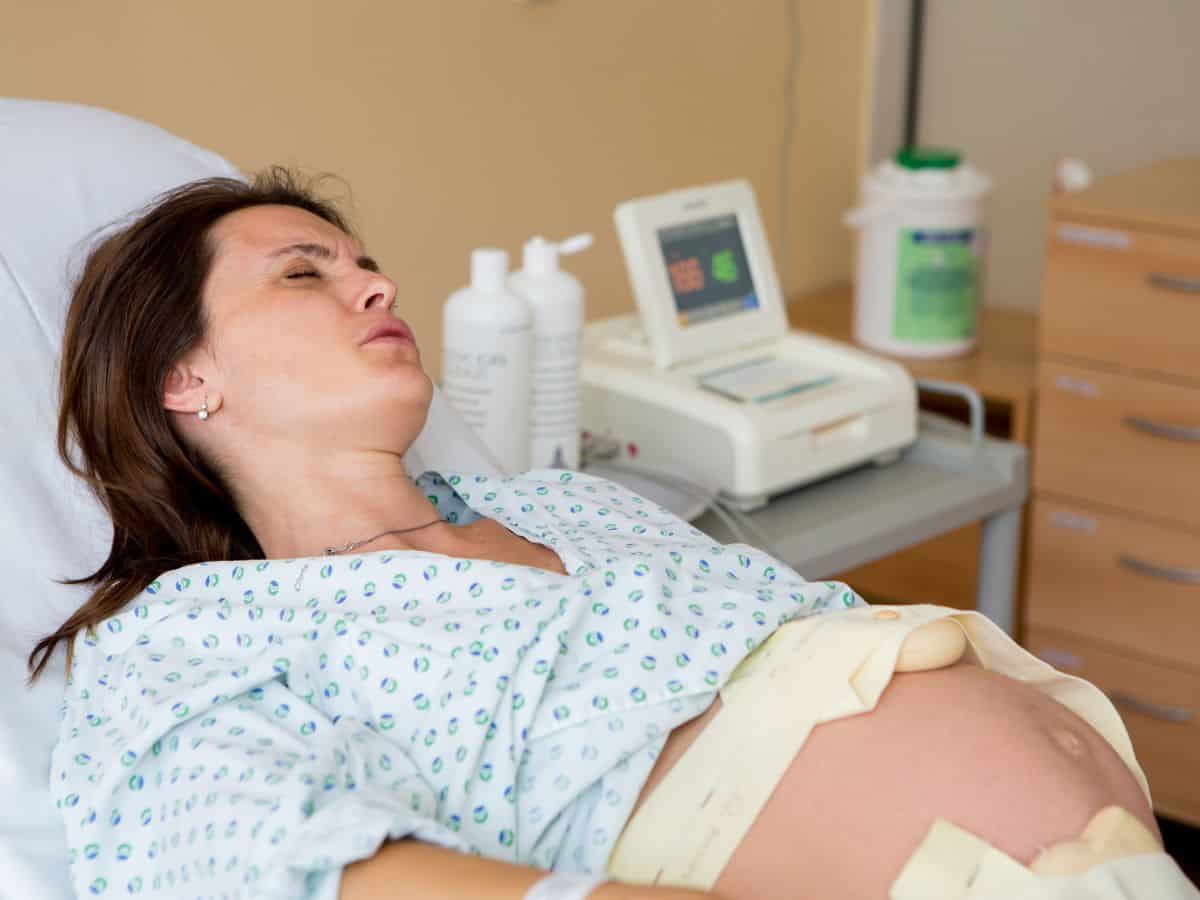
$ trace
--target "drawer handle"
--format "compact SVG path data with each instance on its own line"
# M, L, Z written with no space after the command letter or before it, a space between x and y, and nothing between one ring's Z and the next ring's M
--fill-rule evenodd
M1150 272L1147 277L1148 283L1157 288L1191 294L1200 293L1200 279L1193 279L1167 275L1155 272Z
M1182 426L1157 423L1143 417L1135 415L1128 415L1123 418L1123 423L1128 427L1154 436L1172 440L1188 442L1200 442L1200 427L1190 426Z
M1139 574L1149 577L1181 584L1200 585L1200 570L1192 570L1174 567L1168 567L1154 564L1126 555L1120 555L1118 561L1121 566Z
M1124 706L1132 710L1152 717L1169 721L1182 723L1191 721L1194 717L1193 711L1185 707L1165 706L1146 701L1120 691L1109 691L1109 697L1114 703Z

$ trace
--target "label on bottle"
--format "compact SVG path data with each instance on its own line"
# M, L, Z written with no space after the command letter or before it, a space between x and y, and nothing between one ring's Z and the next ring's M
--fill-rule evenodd
M535 341L535 367L533 375L533 403L531 415L531 467L536 468L579 468L579 382L580 332L575 329L554 334L539 335Z
M893 326L893 337L900 340L923 342L966 340L974 336L976 328L976 303L979 285L982 230L974 228L907 228L899 231Z
M494 330L456 326L443 347L443 373L441 389L448 402L473 429L501 465L511 474L523 472L529 468L530 452L531 363L532 335L529 329L505 333Z
M488 408L486 398L492 393L488 387L503 377L510 363L506 354L490 351L475 351L446 346L443 356L443 368L442 391L468 424L481 427L486 421Z

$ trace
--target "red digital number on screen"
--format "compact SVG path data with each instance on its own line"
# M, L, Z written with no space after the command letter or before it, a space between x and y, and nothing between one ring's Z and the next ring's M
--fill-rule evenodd
M697 291L703 289L705 284L704 271L697 256L673 261L668 267L674 292L679 295Z

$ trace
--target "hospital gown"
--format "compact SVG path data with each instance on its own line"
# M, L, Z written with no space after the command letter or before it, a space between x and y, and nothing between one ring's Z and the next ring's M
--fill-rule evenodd
M445 520L462 525L484 515L559 553L569 576L528 566L415 551L377 551L348 556L195 564L166 573L90 635L79 634L51 770L51 793L66 822L73 882L80 896L259 897L336 897L344 865L373 855L385 839L408 836L459 851L562 871L601 873L670 730L705 711L738 663L787 619L866 604L842 583L808 583L783 563L745 544L721 545L665 509L613 482L582 473L542 468L504 479L451 471L427 472L418 480Z

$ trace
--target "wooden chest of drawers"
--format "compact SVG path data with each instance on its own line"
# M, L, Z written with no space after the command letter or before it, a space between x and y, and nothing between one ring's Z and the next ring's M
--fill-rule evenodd
M1029 562L1023 643L1056 666L1090 679L1110 694L1128 725L1160 813L1200 825L1200 160L1176 160L1102 180L1086 191L1051 199L1042 303Z

